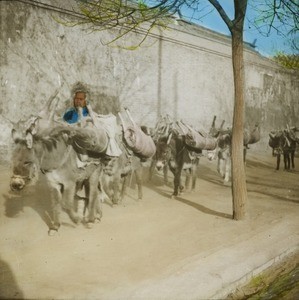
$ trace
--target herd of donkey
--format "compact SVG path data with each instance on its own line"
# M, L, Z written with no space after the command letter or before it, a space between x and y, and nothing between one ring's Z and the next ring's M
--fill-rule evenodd
M224 122L217 128L215 116L208 132L200 132L182 121L173 121L168 115L161 117L154 128L150 130L135 123L128 109L124 109L125 115L119 114L120 124L113 138L101 121L99 115L93 113L93 118L87 121L82 119L78 124L74 125L65 124L55 121L55 112L43 111L37 116L32 116L28 119L14 124L12 131L13 143L12 162L12 174L10 182L10 190L19 192L29 185L37 184L40 173L44 174L49 192L49 204L51 211L46 213L50 216L48 235L55 235L61 224L60 213L63 209L74 223L83 223L88 227L92 227L93 223L102 216L102 203L107 200L116 205L121 202L125 194L127 176L134 172L138 189L138 199L142 199L142 167L150 164L149 170L150 178L156 170L163 170L165 183L168 179L167 175L168 169L173 173L173 196L177 196L184 189L181 180L183 172L186 178L185 187L192 181L192 188L194 188L200 156L204 152L208 159L217 159L217 169L225 182L230 181L231 171L231 129L224 129ZM269 145L273 150L273 155L277 157L277 171L279 168L281 155L283 156L285 169L294 168L294 158L297 144L299 140L296 136L297 127L288 127L284 130L269 132ZM257 123L252 131L244 130L244 161L248 145L256 143L260 140L260 129ZM115 138L121 154L114 157L107 155L107 150L110 140ZM83 212L78 210L76 194L82 190L85 194L85 206ZM126 125L125 118L130 123Z

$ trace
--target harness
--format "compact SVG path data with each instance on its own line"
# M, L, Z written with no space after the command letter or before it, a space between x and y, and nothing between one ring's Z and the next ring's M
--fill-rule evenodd
M25 181L29 181L30 180L30 176L25 176L13 174L11 177L11 180L15 180L20 179Z

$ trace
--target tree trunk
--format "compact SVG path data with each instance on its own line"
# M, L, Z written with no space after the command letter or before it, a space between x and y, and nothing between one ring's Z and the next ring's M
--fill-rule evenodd
M233 219L237 220L241 220L245 218L247 199L247 192L245 168L243 158L243 137L244 131L243 127L244 121L244 71L243 48L243 30L236 29L231 31L232 35L232 56L234 80L235 95L234 102L233 127L232 132L232 186L233 208Z

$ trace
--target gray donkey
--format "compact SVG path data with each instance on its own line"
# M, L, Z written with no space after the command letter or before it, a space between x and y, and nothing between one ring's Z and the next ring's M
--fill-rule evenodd
M39 177L40 171L45 175L49 190L52 214L52 221L49 227L49 235L55 234L58 230L61 224L60 217L60 213L62 209L66 211L74 223L80 222L81 218L76 211L75 199L75 195L79 187L84 186L88 200L88 214L86 218L86 222L89 226L94 222L98 213L100 218L102 214L100 202L98 201L99 197L98 183L102 170L101 155L88 162L84 167L78 167L78 154L74 149L72 135L66 127L60 126L56 126L46 135L33 135L29 129L24 137L13 128L12 135L14 142L14 150L12 156L13 173L11 178L10 185L11 190L16 191L20 191L27 185L36 183Z

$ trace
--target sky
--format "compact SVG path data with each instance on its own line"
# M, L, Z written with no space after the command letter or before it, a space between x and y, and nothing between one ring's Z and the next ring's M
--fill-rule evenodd
M252 24L252 22L257 14L252 5L251 4L256 4L260 1L253 0L249 0L246 15L245 27L244 32L244 41L246 42L253 43L255 40L256 50L260 53L265 56L272 56L276 54L280 51L289 54L294 54L295 52L290 46L289 42L282 36L277 34L276 31L272 30L270 36L265 36L265 34L261 34ZM223 34L230 35L228 28L216 10L209 4L207 4L203 11L199 15L204 16L199 19L200 20L196 19L196 15L192 16L193 12L186 10L182 12L184 19L208 28ZM233 0L219 0L219 2L222 6L230 18L233 19L234 11L234 7ZM299 33L298 35L298 41L299 39Z

